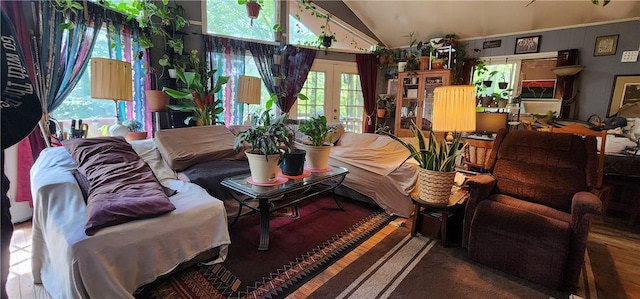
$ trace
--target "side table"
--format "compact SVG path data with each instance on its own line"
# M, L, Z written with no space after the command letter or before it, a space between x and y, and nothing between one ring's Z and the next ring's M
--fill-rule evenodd
M425 228L419 232L427 236L437 238L439 234L441 246L446 247L447 245L448 228L451 224L449 218L456 215L462 216L464 211L459 211L464 208L467 199L469 195L467 190L460 189L450 196L449 203L445 206L441 206L433 205L412 197L412 201L414 205L414 209L411 218L411 236L415 236L420 228ZM459 218L458 222L463 220ZM459 225L460 229L463 226Z

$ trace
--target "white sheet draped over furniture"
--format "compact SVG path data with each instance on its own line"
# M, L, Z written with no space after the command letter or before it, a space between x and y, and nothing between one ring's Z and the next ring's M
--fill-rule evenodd
M369 133L362 134L346 132L340 138L337 143L331 150L329 165L347 167L349 173L342 185L354 190L372 199L387 212L409 219L413 206L409 196L412 192L416 192L417 172L417 165L413 158L401 166L402 162L409 156L409 151L398 142L387 136ZM407 138L405 142L416 142L414 138Z
M53 298L133 298L132 293L141 286L151 282L161 275L168 273L181 263L191 260L199 254L212 248L219 247L219 256L215 263L225 260L229 238L226 213L222 201L212 197L199 186L170 178L171 169L154 169L154 165L165 165L149 160L134 146L137 152L149 163L162 184L179 192L170 199L177 209L159 217L134 221L105 228L90 237L85 234L83 226L86 221L86 206L79 187L71 172L77 166L67 151L62 147L44 149L31 171L31 179L34 202L32 254L32 271L35 283L42 283ZM145 140L143 148L158 159L152 140ZM157 175L164 171L170 177Z

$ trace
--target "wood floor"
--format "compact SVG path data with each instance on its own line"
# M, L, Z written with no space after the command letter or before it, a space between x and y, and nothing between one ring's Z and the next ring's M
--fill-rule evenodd
M619 284L627 298L640 298L640 223L636 223L632 228L626 225L627 215L611 215L606 222L597 221L593 223L589 239L591 243L600 245L608 251L611 256L613 267L601 268L592 268L593 272L598 276L599 283L608 284ZM11 243L11 267L7 287L9 298L51 298L41 285L34 285L31 273L31 222L17 224ZM304 298L345 267L375 245L393 230L392 227L385 227L374 236L293 293L287 298ZM610 277L610 282L606 280Z

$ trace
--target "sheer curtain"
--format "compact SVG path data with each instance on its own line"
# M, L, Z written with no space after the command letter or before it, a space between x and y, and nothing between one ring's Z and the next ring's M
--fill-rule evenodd
M378 59L372 54L356 54L357 67L360 79L363 96L365 112L366 113L365 132L368 133L373 133L375 129L375 124L373 120L373 116L376 106L376 83L378 66L377 68Z
M222 104L224 108L222 115L222 119L217 120L224 122L225 125L242 124L243 120L243 110L244 106L236 101L237 86L238 76L245 74L245 54L247 50L244 42L220 37L210 36L205 36L205 40L207 63L210 69L217 70L214 76L214 81L219 76L229 76L229 81L222 88L220 92L216 95L216 99L222 99Z

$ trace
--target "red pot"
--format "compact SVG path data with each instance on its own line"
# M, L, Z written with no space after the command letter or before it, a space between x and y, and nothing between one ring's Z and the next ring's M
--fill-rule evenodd
M248 2L246 3L247 13L250 19L255 19L258 17L261 7L259 3L255 2Z

